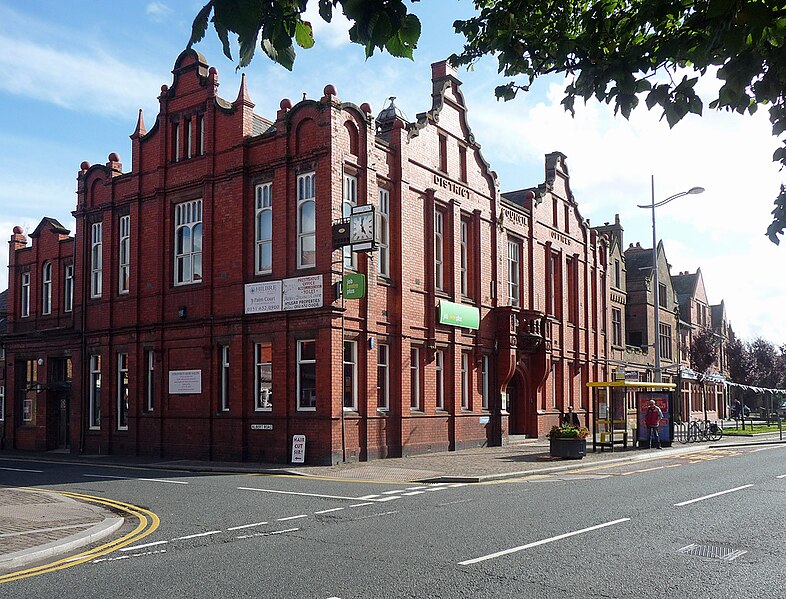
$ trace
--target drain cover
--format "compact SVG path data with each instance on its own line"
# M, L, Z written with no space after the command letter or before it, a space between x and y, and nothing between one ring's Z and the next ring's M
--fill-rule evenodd
M696 544L692 544L678 550L679 553L713 559L718 559L728 561L732 561L745 554L748 551L735 549L730 547L700 545Z

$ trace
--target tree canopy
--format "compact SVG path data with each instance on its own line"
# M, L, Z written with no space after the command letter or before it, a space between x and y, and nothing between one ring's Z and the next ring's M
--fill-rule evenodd
M776 146L772 160L786 165L786 0L473 0L478 14L470 19L454 21L454 29L465 37L463 51L449 58L454 65L471 65L483 56L496 56L500 73L512 80L494 90L498 98L510 101L544 74L562 74L567 78L562 106L572 113L576 99L606 102L625 118L643 101L650 110L658 106L670 128L690 113L701 115L706 102L695 92L698 80L712 77L720 82L717 96L709 100L708 108L753 115L760 106L767 106ZM189 47L203 38L211 22L227 56L233 60L229 34L237 35L239 68L249 65L258 45L270 59L292 70L295 58L294 44L306 49L314 45L313 28L302 17L309 3L318 3L320 17L330 23L334 10L341 10L351 23L350 40L363 46L367 59L377 50L412 59L420 37L420 19L408 9L414 0L210 0L199 12L194 21ZM766 235L777 245L786 228L786 186L781 185Z

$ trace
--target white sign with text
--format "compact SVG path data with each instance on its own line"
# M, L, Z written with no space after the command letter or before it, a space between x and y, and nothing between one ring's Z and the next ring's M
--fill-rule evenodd
M305 449L306 439L305 435L294 435L292 442L292 454L291 463L304 463L305 457Z
M201 379L201 370L175 370L169 372L169 394L199 394L202 392Z
M245 284L245 314L272 312L282 311L282 281L277 280L265 282Z
M283 280L283 310L296 310L318 308L323 305L323 275L312 275L310 276L300 277Z

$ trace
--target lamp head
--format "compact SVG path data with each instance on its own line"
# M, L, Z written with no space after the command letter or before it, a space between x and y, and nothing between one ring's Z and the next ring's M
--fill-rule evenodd
M702 187L698 187L698 186L690 189L687 193L692 195L699 194L703 193L706 190Z

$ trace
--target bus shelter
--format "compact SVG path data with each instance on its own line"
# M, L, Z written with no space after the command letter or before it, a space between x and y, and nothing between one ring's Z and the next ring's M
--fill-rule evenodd
M637 440L640 446L647 441L648 432L644 423L644 416L650 400L654 400L663 413L663 418L659 426L659 436L663 444L670 445L674 437L673 409L675 384L648 382L617 380L606 382L588 382L587 386L592 390L593 420L593 450L609 448L613 453L615 444L627 447L629 434L628 427L629 409L627 399L628 391L635 391L635 403L636 425L631 428L630 446L635 448Z

